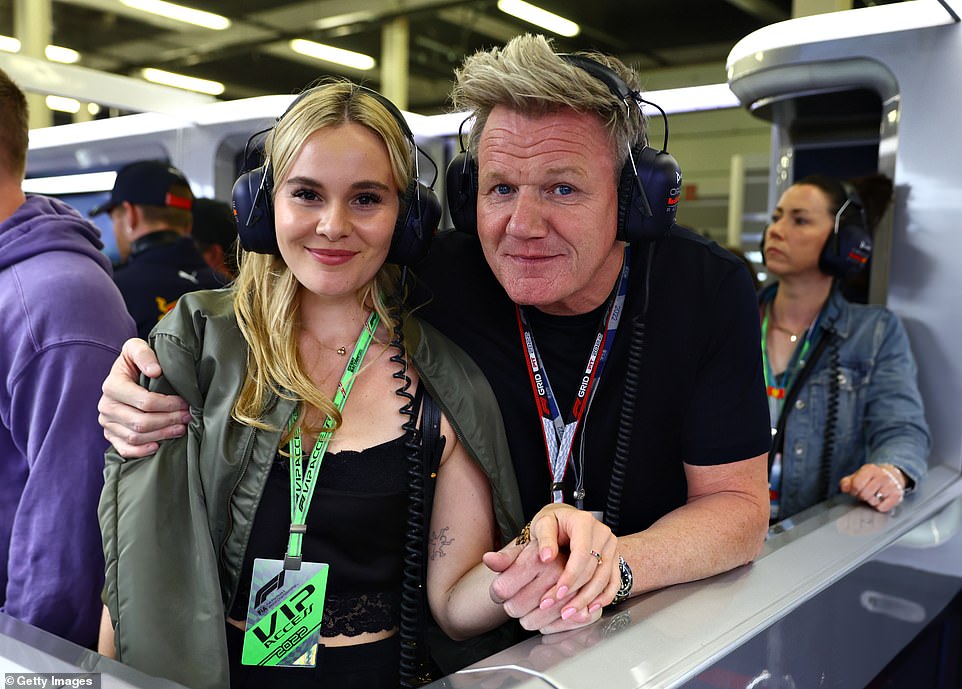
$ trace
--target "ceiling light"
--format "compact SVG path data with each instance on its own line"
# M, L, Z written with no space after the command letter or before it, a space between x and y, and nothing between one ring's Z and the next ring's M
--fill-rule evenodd
M350 67L360 70L370 70L376 66L376 61L370 56L302 39L294 39L289 42L290 48L297 53L320 60Z
M26 178L22 184L22 189L25 193L38 194L59 194L110 191L113 187L116 177L116 171L88 173L60 176L33 178Z
M47 45L45 49L45 55L48 60L57 62L68 63L76 63L80 58L80 54L75 50L61 46ZM0 51L15 53L19 53L22 47L21 41L16 38L3 35L0 35Z
M5 52L16 53L20 51L21 47L21 43L18 39L0 34L0 50Z
M657 104L667 113L677 113L740 107L741 103L726 83L714 84L644 92L643 97L647 100Z
M47 45L45 49L45 55L48 60L68 64L72 64L79 61L80 55L78 51L66 47L51 45Z
M92 103L88 103L86 108L89 115L94 116L98 115L101 111L101 106L97 103L90 102Z
M224 93L225 85L219 82L187 76L153 68L146 68L141 71L144 79L155 83L216 96Z
M123 4L129 7L175 20L215 30L227 29L231 24L230 20L224 16L171 3L160 0L119 0Z
M576 23L531 4L522 0L498 0L498 9L505 13L509 14L532 24L557 34L568 37L572 37L580 34L580 26Z
M53 95L48 95L45 99L46 106L51 110L75 114L80 111L80 103L77 99Z
M357 11L349 13L321 18L313 22L313 28L317 30L327 30L347 25L368 22L375 20L376 16L373 11Z

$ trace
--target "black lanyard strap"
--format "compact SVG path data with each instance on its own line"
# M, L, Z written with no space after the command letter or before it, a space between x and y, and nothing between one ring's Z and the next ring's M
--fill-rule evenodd
M815 365L831 339L836 336L835 330L827 327L823 332L810 356L795 378L787 392L779 415L768 461L770 470L775 455L783 453L784 445L784 436L785 426L791 409L800 392L801 388L814 369Z

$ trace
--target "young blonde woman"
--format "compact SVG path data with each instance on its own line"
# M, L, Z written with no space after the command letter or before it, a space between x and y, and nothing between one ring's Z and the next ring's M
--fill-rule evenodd
M520 506L496 401L475 365L440 334L401 310L398 266L420 259L440 216L429 191L414 179L416 148L399 112L378 93L339 81L306 91L279 120L266 140L266 163L235 185L235 203L245 254L234 287L185 296L150 336L165 373L150 388L186 398L192 417L186 436L162 443L157 456L129 461L110 451L100 512L107 562L105 651L115 651L121 661L194 687L396 687L414 682L418 633L425 621L418 594L424 567L432 613L446 633L458 639L490 629L508 618L486 591L493 574L480 565L482 553L498 548L520 530ZM443 412L435 433L429 427L429 397ZM424 517L434 491L427 557ZM277 661L302 663L301 667L263 667Z
M898 505L926 473L930 440L916 379L916 366L904 328L894 314L882 307L849 303L841 294L840 283L863 269L871 253L871 233L892 198L892 181L879 174L850 183L816 174L794 184L781 195L765 234L763 249L767 269L778 281L761 292L762 347L774 442L769 460L772 521L779 521L842 491L885 513Z

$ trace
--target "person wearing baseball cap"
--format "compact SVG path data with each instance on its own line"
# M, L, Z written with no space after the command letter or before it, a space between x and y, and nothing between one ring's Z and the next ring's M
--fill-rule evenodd
M228 280L234 280L238 271L236 245L238 235L237 224L230 204L216 199L206 198L196 198L192 209L193 221L191 233L202 255L209 266Z
M195 290L222 287L226 282L208 267L190 235L194 197L187 179L180 170L163 161L145 160L129 164L119 170L109 200L89 211L91 216L109 212L122 264L115 272L114 279L137 326L139 336L145 338L158 320L170 310L182 294Z

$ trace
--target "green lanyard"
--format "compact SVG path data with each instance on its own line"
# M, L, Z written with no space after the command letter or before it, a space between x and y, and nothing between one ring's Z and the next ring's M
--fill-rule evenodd
M791 358L785 370L780 377L776 377L772 371L768 357L767 346L767 336L771 304L763 312L761 331L761 344L764 372L769 404L771 425L774 431L786 393L800 370L804 365L811 346L814 334L821 316L821 310L814 321L807 330L801 344L795 347Z
M313 448L305 471L302 461L301 433L299 427L295 428L289 444L291 485L291 522L289 543L284 565L285 569L300 569L303 536L306 532L306 518L316 485L318 473L325 453L333 434L334 419L328 416ZM342 411L356 376L372 341L380 320L379 314L372 311L359 336L350 359L339 382L333 402L338 411ZM289 421L292 427L296 424L297 416L296 410Z

